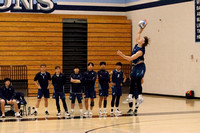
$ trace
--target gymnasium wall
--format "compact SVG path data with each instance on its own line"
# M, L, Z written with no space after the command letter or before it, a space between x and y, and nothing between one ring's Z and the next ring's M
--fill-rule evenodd
M184 96L187 90L195 90L195 97L200 97L200 48L200 44L195 42L195 18L194 1L156 7L132 11L127 13L128 18L132 20L132 26L133 44L135 44L135 36L138 29L137 23L142 19L147 19L149 23L143 34L149 36L151 39L151 43L146 49L146 55L145 55L147 70L144 80L144 92L149 93L163 94Z
M37 90L33 84L32 80L35 74L38 70L41 63L45 62L48 66L48 70L52 73L55 65L62 65L62 18L88 18L88 61L94 61L96 67L100 61L101 60L105 60L109 63L108 68L109 70L113 69L114 62L121 61L126 64L130 64L115 55L117 49L122 49L126 54L130 54L131 48L131 20L132 22L132 41L135 45L135 36L138 29L138 21L145 18L150 22L143 34L148 35L151 39L151 44L147 48L145 57L146 57L147 72L145 76L144 88L144 92L149 93L163 94L184 96L187 90L195 90L196 97L200 97L199 84L199 48L198 43L195 43L194 14L194 1L186 0L180 0L179 3L161 6L158 6L160 1L154 0L125 0L121 1L109 0L108 1L90 0L85 1L81 0L54 0L59 7L49 14L42 14L38 13L32 14L22 13L1 13L0 16L0 52L1 60L0 65L16 64L28 65L29 75L29 95L31 96L36 94ZM163 0L163 3L174 2L169 0ZM149 7L153 1L156 6ZM94 70L99 69L97 66Z
M34 84L33 80L36 73L40 71L40 64L43 63L47 64L47 71L54 75L54 67L58 65L62 66L62 60L63 62L62 53L62 18L83 18L87 19L88 25L88 62L94 62L96 71L100 69L99 65L100 61L106 61L108 65L107 66L107 70L110 71L114 69L116 61L120 61L124 64L129 64L129 62L119 59L115 52L119 49L122 49L123 53L130 54L131 48L131 21L127 20L126 16L114 16L82 15L66 15L44 14L29 14L1 13L0 16L0 65L27 65L28 69L28 96L36 96L37 92L37 88ZM53 92L52 86L50 91Z

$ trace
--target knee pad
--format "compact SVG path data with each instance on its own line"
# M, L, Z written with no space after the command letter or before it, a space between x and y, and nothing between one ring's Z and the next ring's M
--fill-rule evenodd
M94 106L94 102L91 102L90 105L92 108Z
M78 100L79 105L81 102L82 104L82 100Z

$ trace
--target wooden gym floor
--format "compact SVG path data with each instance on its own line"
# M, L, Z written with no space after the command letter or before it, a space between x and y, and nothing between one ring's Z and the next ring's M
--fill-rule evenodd
M97 105L98 97L95 101L94 114L94 118L84 118L64 119L63 118L59 119L56 116L56 107L54 99L49 100L49 109L50 116L45 118L44 113L44 105L43 100L38 112L39 112L38 117L31 116L23 117L23 119L17 119L10 117L5 118L7 119L0 119L0 132L3 133L67 133L200 133L200 99L189 100L182 98L163 97L159 96L154 96L144 95L145 102L141 105L138 112L138 116L132 116L124 115L119 117L98 117L98 107ZM121 99L120 105L120 109L125 115L128 109L128 104L124 104L121 102L125 99L126 95L124 94ZM28 106L34 106L36 99L35 97L27 97ZM110 106L111 96L109 96L108 101L108 114L110 114ZM77 117L80 114L77 103L75 108ZM67 100L68 108L70 108L70 103L68 95ZM62 108L61 100L60 104Z

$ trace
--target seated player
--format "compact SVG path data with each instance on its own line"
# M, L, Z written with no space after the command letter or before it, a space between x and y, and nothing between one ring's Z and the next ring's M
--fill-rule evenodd
M70 76L70 92L71 108L71 114L73 117L75 104L75 99L77 98L79 105L80 110L80 114L81 116L83 115L82 104L82 83L81 85L82 81L82 76L79 72L80 70L78 66L75 66L74 69L74 74L73 72Z
M5 118L5 105L11 104L9 105L14 105L14 109L16 113L15 114L16 117L19 118L21 117L20 112L19 114L17 102L14 98L15 98L15 91L13 87L11 85L11 79L7 78L5 78L4 81L5 84L1 87L0 91L1 105L2 116L0 117Z
M84 76L84 81L85 93L84 91L85 95L85 104L86 112L83 114L87 116L88 115L92 116L92 110L94 106L94 98L96 98L96 83L95 85L97 75L95 71L93 71L94 64L91 62L89 63L88 64L88 71L84 73L83 78ZM90 97L90 111L88 111L88 100Z
M100 66L101 68L98 72L99 88L99 97L100 95L99 102L99 115L104 115L102 114L106 115L107 113L106 109L107 105L107 98L109 94L108 93L110 80L110 76L108 71L106 71L106 62L100 62ZM102 101L104 100L103 110L101 109L102 107Z
M64 86L66 82L66 77L63 72L62 74L61 71L60 66L56 66L55 69L55 73L52 77L52 83L54 87L54 97L56 101L57 111L58 111L57 116L60 116L61 114L60 106L59 101L59 96L62 101L63 105L63 106L65 110L65 116L69 116L67 105L65 99L66 99L65 97Z
M112 75L112 84L111 82L112 88L112 94L111 109L111 115L113 115L114 104L116 108L115 112L115 115L121 115L121 112L118 107L119 107L120 98L122 95L122 87L125 82L126 82L126 78L125 74L121 71L122 64L121 62L117 62L116 65L116 69L110 72L110 75Z

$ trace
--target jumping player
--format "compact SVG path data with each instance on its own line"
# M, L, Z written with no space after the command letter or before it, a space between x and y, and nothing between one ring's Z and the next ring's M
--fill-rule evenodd
M66 102L65 99L66 99L65 97L64 86L66 82L66 77L63 72L62 74L61 71L60 66L56 66L55 69L55 73L52 77L52 83L54 87L54 97L56 101L57 111L58 111L57 116L60 116L61 115L60 111L61 113L59 101L59 96L62 101L63 105L63 106L65 110L65 116L69 116L69 115Z
M49 89L51 85L51 77L50 73L46 71L46 64L41 64L40 67L41 71L38 73L36 75L34 79L35 85L37 86L38 90L38 94L37 98L38 98L36 105L36 108L33 114L36 115L37 115L37 113L41 100L41 99L44 95L45 107L45 115L49 115L48 108L48 98L50 97L49 90Z
M126 78L125 74L121 71L122 64L121 62L117 62L116 65L116 69L110 72L110 75L112 75L112 84L111 82L112 88L112 94L111 109L111 115L113 115L114 106L114 104L116 108L115 112L115 115L121 115L121 112L118 107L119 107L120 98L122 95L122 87L125 82L126 82Z
M78 66L75 66L74 69L74 74L73 72L70 76L70 92L71 108L71 116L73 116L74 112L75 102L76 98L77 98L79 105L80 113L81 117L83 115L82 102L83 97L82 96L82 75L79 73L80 69Z
M99 97L100 95L99 102L99 115L104 115L102 114L106 115L107 113L106 109L107 105L107 102L108 92L110 80L110 76L108 71L106 71L106 62L100 62L100 66L101 68L98 72L99 88ZM102 101L104 100L103 104L103 108L104 108L102 111L101 107L102 109Z
M144 63L145 48L148 44L149 43L149 39L147 36L143 37L141 37L141 33L142 33L145 27L142 29L141 27L136 37L136 41L137 43L134 48L132 52L132 56L128 56L124 55L121 51L117 51L117 54L126 60L132 62L132 69L131 82L130 93L126 100L128 102L132 102L133 100L132 96L134 95L135 99L137 99L136 102L136 106L134 112L135 115L137 115L137 111L139 106L144 100L142 97L142 88L141 81L144 76L146 69L146 67ZM145 20L146 25L147 25L147 21Z
M83 78L84 76L84 80L85 94L85 103L86 113L85 111L84 115L90 115L91 117L92 113L92 110L94 106L94 98L96 98L96 83L95 85L97 75L95 71L93 71L94 65L92 62L89 62L88 65L88 71L84 73ZM88 111L88 100L90 97L90 111Z

